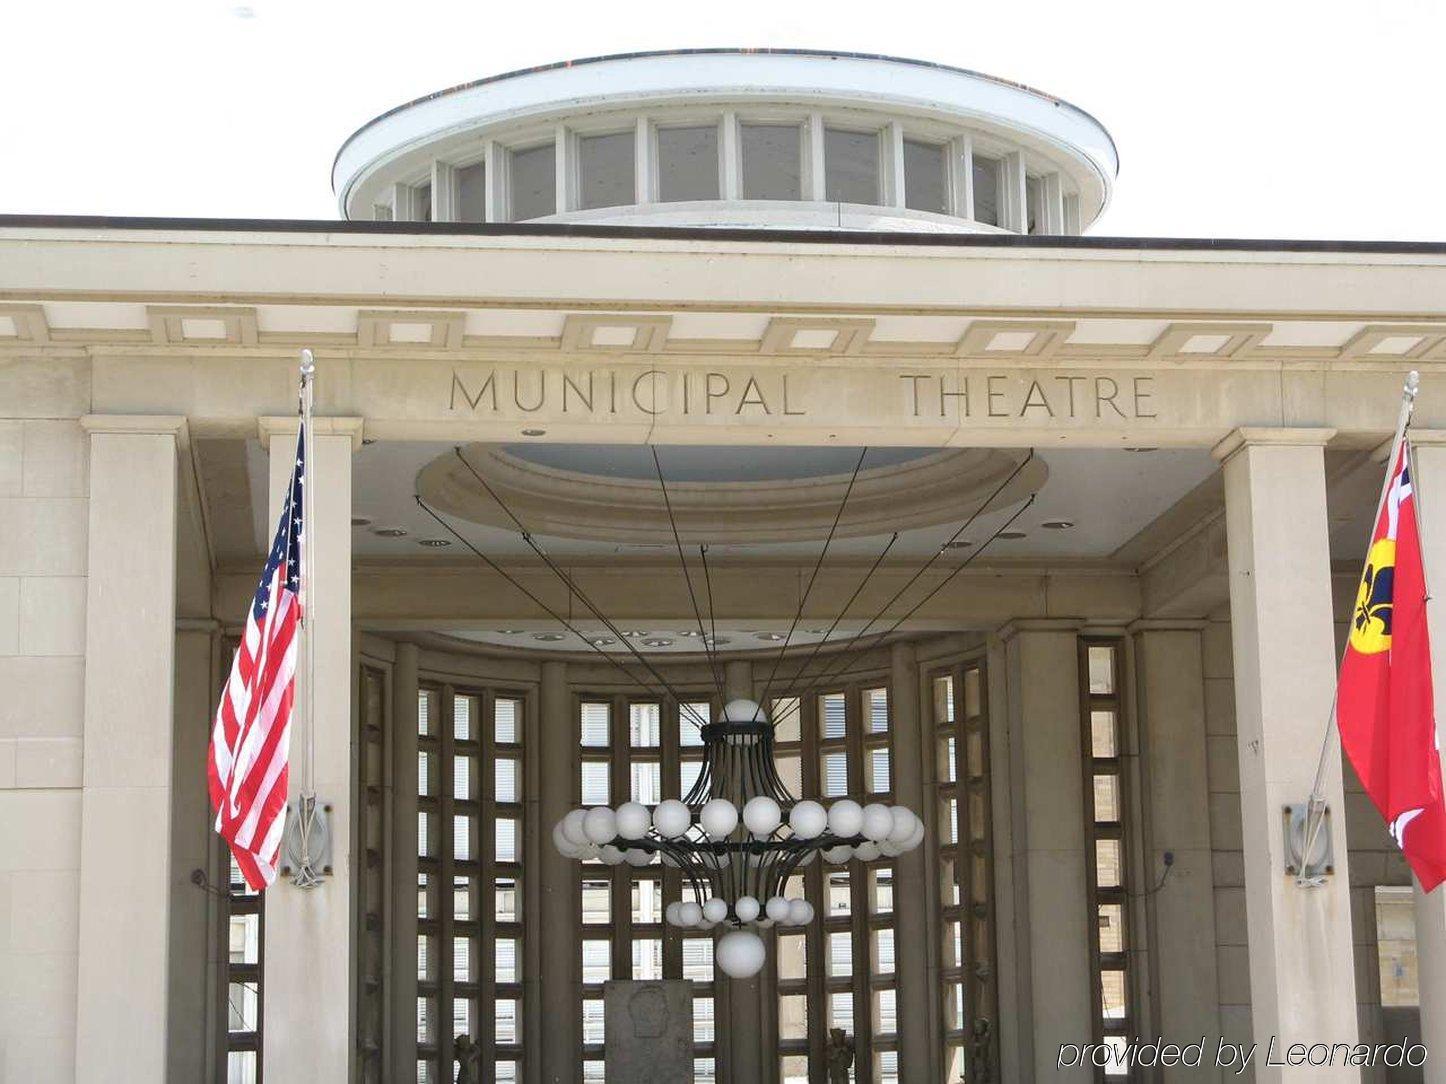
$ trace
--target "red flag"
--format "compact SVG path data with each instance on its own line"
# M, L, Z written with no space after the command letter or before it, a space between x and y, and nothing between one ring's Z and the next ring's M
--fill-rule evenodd
M1405 441L1401 442L1373 534L1356 601L1338 685L1337 716L1344 748L1363 785L1424 889L1429 891L1446 879L1446 815L1434 716L1430 647L1426 615L1426 588L1416 507Z

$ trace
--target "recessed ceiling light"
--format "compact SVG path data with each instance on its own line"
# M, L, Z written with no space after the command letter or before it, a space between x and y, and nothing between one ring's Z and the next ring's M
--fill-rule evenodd
M683 630L677 634L686 638L692 638L701 636L703 634L697 630Z
M392 538L398 538L406 536L408 532L405 528L399 527L374 527L372 533L381 537Z
M996 537L1002 540L1017 540L1027 537L1027 533L1022 531L1004 531L999 533Z
M373 521L371 517L363 515L352 515L351 522L352 527L365 527L371 525Z
M425 547L434 548L439 548L451 546L450 540L439 538L428 538L426 539L419 539L417 544Z
M524 429L520 432L523 436L534 437L542 436L546 434L546 429L529 428L531 429Z
M774 632L761 632L756 634L756 638L760 640L775 642L785 640L784 635Z
M1043 528L1055 530L1067 530L1073 528L1075 525L1074 521L1066 520L1053 520L1046 521L1041 524Z
M617 644L616 638L600 636L591 639L589 642L596 647L602 647Z
M671 646L673 644L673 640L665 638L649 638L642 641L643 645L647 647L656 648Z
M538 641L545 642L557 642L564 639L563 634L552 632L546 632L544 633L536 633L533 638Z
M646 636L648 634L643 630L623 630L622 635L627 638L634 639Z
M526 630L505 628L496 630L497 633L505 635L519 635Z
M703 642L708 646L714 646L723 645L731 642L730 638L726 637L714 637L710 636L704 638Z

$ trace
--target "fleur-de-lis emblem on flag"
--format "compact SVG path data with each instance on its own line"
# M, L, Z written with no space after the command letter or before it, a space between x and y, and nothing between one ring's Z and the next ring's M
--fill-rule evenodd
M1377 540L1371 547L1359 587L1354 610L1350 639L1352 647L1366 655L1388 650L1391 644L1395 569L1396 545L1393 539L1383 538Z

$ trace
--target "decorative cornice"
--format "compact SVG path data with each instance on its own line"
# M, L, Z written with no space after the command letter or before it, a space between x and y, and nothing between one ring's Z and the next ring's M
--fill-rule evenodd
M313 433L320 435L342 435L351 437L354 451L359 450L363 442L365 420L361 417L347 416L312 416ZM258 435L264 445L271 437L295 435L300 419L295 415L283 416L258 416Z
M1245 446L1312 446L1323 447L1336 435L1337 429L1330 428L1245 427L1233 431L1211 448L1213 457L1222 464Z
M1077 634L1084 629L1087 623L1086 619L1077 617L1060 617L1058 618L1032 618L1014 619L999 627L995 634L1001 642L1006 642L1020 634L1032 632L1053 632Z
M182 415L87 414L78 419L82 429L90 434L157 435L175 435L179 448L189 448L190 438L187 418Z

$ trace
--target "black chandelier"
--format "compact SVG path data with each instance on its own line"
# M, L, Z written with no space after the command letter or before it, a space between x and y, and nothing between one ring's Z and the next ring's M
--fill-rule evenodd
M665 920L675 927L723 931L715 947L715 963L730 978L757 975L766 957L759 931L775 926L804 926L814 921L814 909L805 899L785 897L790 876L819 858L832 864L894 857L919 846L926 830L918 815L905 807L838 799L827 806L791 795L777 773L773 755L774 723L757 701L728 700L716 723L694 716L704 745L700 774L684 799L574 809L553 826L552 838L559 852L571 859L643 867L659 861L680 871L690 899L673 900L665 908ZM661 695L681 705L685 702L657 668L549 555L458 447L455 455L515 526L522 540L612 638L594 638L473 544L417 495L418 506L491 569L636 684L656 687ZM809 668L899 537L895 531L819 641L798 667L799 701L821 682L841 674L856 654L880 645L965 568L1033 503L1033 496L892 622L870 633L1033 459L1032 451L868 620L849 647L808 675ZM723 682L715 650L717 635L707 633L656 448L650 450L698 629L721 698ZM861 453L760 698L765 704L867 454ZM697 551L712 624L713 610L706 545Z

